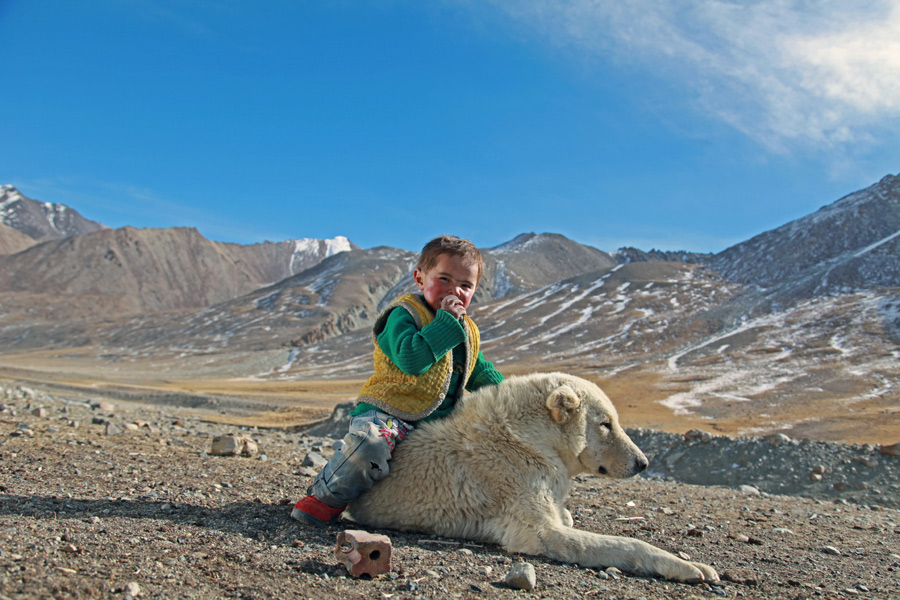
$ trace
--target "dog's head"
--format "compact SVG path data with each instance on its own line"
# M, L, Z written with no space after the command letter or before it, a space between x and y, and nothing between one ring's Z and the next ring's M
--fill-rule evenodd
M546 398L546 407L552 421L565 429L567 439L568 451L577 458L578 465L571 466L579 471L620 478L626 478L641 472L648 466L648 460L620 426L615 408L611 402L598 386L581 378L565 375L555 375Z

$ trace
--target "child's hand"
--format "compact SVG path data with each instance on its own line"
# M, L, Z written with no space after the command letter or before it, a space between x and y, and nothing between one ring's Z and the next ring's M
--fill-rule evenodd
M441 302L441 309L442 309L452 314L455 318L459 319L466 314L466 309L462 302L457 296L451 295L446 295Z

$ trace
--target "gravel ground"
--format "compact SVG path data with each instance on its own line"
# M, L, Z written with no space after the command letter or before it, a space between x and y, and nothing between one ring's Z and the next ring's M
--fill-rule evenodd
M715 584L688 585L581 568L538 557L510 555L495 546L387 531L393 545L393 572L373 579L352 579L334 556L336 535L355 525L345 521L324 530L310 530L289 518L291 504L301 496L314 471L303 463L329 453L332 440L320 433L243 429L206 422L179 409L60 396L0 383L0 599L39 598L364 598L368 599L505 598L846 598L900 598L900 515L897 505L900 460L873 447L784 440L708 438L636 430L632 435L652 460L650 477L616 481L589 476L575 479L569 505L579 529L635 537L716 567L724 580ZM259 448L251 457L211 455L213 437L230 432L250 437ZM537 583L532 591L512 589L504 582L507 572L521 560L534 565Z

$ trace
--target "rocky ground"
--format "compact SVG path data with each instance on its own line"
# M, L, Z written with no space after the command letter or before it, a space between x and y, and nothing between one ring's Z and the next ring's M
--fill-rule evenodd
M0 381L0 599L39 598L423 598L775 598L900 598L900 459L884 448L791 440L783 437L734 439L693 432L686 436L638 430L632 435L652 460L648 477L619 481L581 476L574 483L569 506L580 529L635 537L716 567L724 580L713 584L688 585L582 568L541 558L510 555L495 546L387 531L393 545L393 572L373 579L353 579L334 554L337 533L355 526L347 521L323 530L311 530L289 519L290 507L308 485L318 457L328 456L339 421L307 432L278 429L249 429L211 423L196 411L46 392ZM212 453L214 437L234 433L253 439L252 456L221 456ZM533 590L517 590L506 583L507 573L522 560L534 565L536 580Z

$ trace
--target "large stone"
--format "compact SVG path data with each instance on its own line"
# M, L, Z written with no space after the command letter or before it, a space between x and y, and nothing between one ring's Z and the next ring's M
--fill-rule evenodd
M351 576L355 578L364 577L374 578L382 574L389 573L391 569L391 555L392 547L390 539L386 535L372 534L362 530L345 530L337 535L337 545L335 549L335 557L346 566Z

